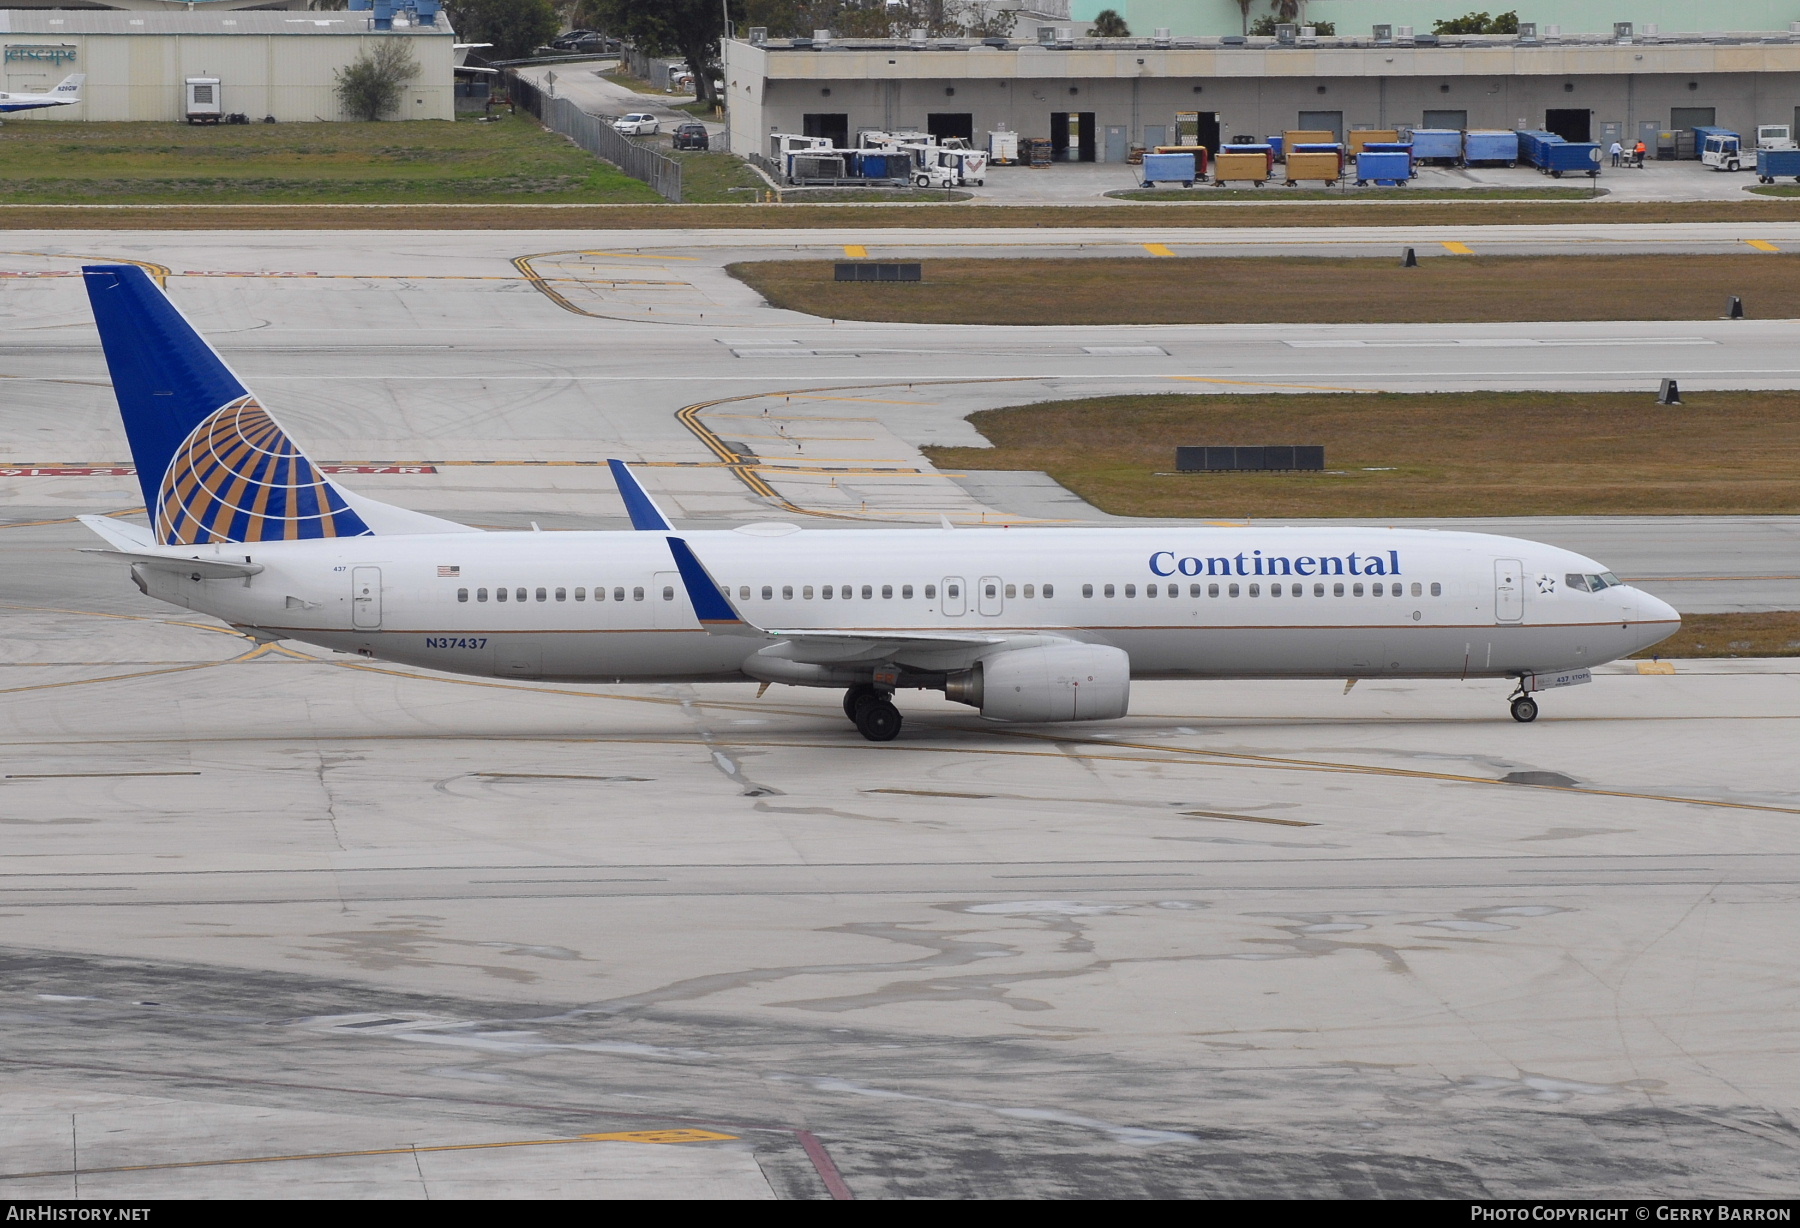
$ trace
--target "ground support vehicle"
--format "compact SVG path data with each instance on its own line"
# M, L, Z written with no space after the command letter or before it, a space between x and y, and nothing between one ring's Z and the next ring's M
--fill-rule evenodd
M1544 161L1539 169L1555 178L1561 178L1565 173L1584 175L1595 179L1601 174L1602 148L1598 143L1590 142L1573 143L1560 141L1546 145L1543 150Z
M1766 184L1773 184L1777 178L1793 177L1796 182L1800 182L1800 148L1790 149L1759 149L1756 169L1759 181Z
M1508 130L1472 130L1463 132L1463 148L1462 161L1465 166L1481 164L1502 164L1509 167L1515 166L1520 158L1520 143L1516 132Z
M1455 165L1463 160L1463 149L1464 135L1460 130L1448 129L1413 129L1408 133L1413 149L1414 162L1428 162L1446 165Z
M1020 151L1019 144L1020 138L1017 132L1008 129L988 132L988 152L990 165L1012 165L1018 163Z
M922 188L933 187L980 186L984 184L987 159L985 151L962 149L952 149L936 145L908 145L903 148L912 155L915 166L911 176L914 186Z
M1293 187L1303 180L1322 180L1327 187L1335 186L1344 174L1344 147L1337 144L1308 144L1291 146L1287 156L1285 186Z
M1790 126L1783 124L1757 126L1757 150L1783 150L1800 148L1792 136L1792 130Z
M1718 171L1735 172L1747 166L1754 169L1757 163L1756 151L1744 151L1741 136L1734 131L1714 126L1702 126L1694 130L1700 146L1700 162Z
M1272 178L1273 149L1267 144L1230 144L1222 146L1213 165L1213 181L1222 188L1228 182L1249 181L1259 187Z
M1366 147L1355 156L1355 182L1358 187L1368 186L1372 181L1376 186L1391 187L1405 186L1412 177L1411 155L1403 149L1380 150Z
M1187 188L1193 187L1198 178L1194 155L1187 153L1159 153L1144 154L1139 184L1144 187L1153 189L1158 182L1178 183Z

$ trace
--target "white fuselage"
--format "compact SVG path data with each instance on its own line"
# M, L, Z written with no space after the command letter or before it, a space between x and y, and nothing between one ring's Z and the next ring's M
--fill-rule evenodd
M1515 538L1456 532L1343 528L1137 528L800 531L787 526L748 526L737 530L681 533L748 622L767 629L977 633L1022 643L1037 635L1117 647L1128 654L1133 678L1356 677L1495 677L1593 666L1655 644L1680 626L1673 608L1628 584L1584 592L1567 579L1606 572L1594 559ZM262 634L447 672L597 682L777 679L749 657L774 650L769 636L711 634L698 623L662 532L495 532L313 540L188 548L181 554L261 565L253 577L208 579L139 566L136 576L146 592ZM903 667L923 671L962 667L982 649L946 653L898 647L889 655Z

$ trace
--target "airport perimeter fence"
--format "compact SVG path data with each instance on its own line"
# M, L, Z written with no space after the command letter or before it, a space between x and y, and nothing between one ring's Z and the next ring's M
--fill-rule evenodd
M608 119L588 114L568 100L552 97L515 73L508 73L514 104L526 109L550 129L569 137L584 150L616 166L625 173L644 182L671 203L682 203L681 164L614 131Z

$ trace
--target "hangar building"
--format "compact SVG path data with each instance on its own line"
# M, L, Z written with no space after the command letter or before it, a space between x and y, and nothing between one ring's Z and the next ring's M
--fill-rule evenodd
M350 65L372 38L406 38L422 71L393 118L454 119L454 34L447 22L375 31L371 13L226 10L215 7L206 11L0 10L0 50L7 93L43 93L69 73L87 73L80 105L19 113L6 122L182 120L186 108L185 80L216 77L223 110L258 120L271 115L280 122L346 119L334 92L335 70Z
M1754 133L1756 123L1800 124L1800 32L1701 36L1527 38L1493 35L1426 40L1323 37L1282 45L1272 38L1068 38L1052 29L1044 40L729 40L724 48L732 150L768 152L770 132L852 138L858 130L913 128L985 141L986 132L1008 127L1026 137L1048 137L1059 160L1124 161L1132 144L1156 145L1194 137L1209 145L1238 136L1258 138L1291 129L1428 128L1545 128L1572 140L1644 140L1654 150L1659 132L1716 124Z

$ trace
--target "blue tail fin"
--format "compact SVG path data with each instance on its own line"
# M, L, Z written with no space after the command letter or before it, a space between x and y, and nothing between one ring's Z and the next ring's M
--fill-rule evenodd
M84 278L156 539L168 545L220 542L249 542L368 535L372 530L266 412L237 377L141 269L130 264L83 266Z

